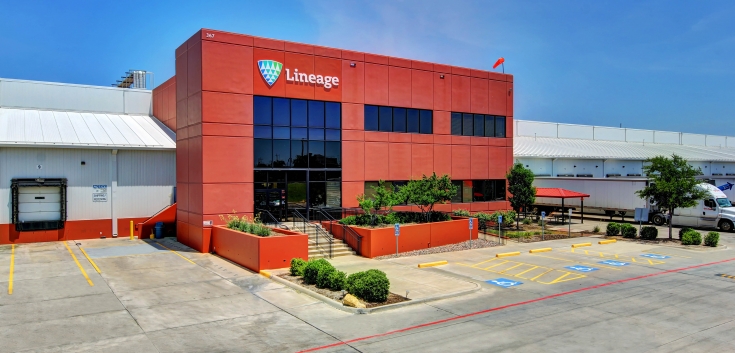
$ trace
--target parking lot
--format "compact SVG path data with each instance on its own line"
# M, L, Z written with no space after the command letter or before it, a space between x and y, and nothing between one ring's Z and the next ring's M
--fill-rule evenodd
M424 273L478 284L481 290L460 296L367 315L348 314L210 254L196 253L172 239L157 242L122 239L109 239L0 246L0 287L5 288L0 295L0 352L33 351L51 352L102 351L170 352L239 351L278 352L312 349L320 351L447 351L451 350L470 351L607 351L617 349L632 351L735 351L733 337L722 333L735 328L735 279L735 254L729 246L695 251L676 247L621 242L600 245L597 238L577 238L526 244L511 243L506 246L384 260L408 273L416 272L418 263L447 260L447 265L421 269ZM732 234L724 234L723 244L735 244ZM516 251L520 255L501 257L496 255ZM591 246L571 247L587 241ZM552 251L528 252L547 247Z

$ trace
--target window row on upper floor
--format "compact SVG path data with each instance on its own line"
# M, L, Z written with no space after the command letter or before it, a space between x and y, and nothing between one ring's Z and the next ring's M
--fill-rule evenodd
M265 125L289 127L305 127L316 128L341 129L341 104L334 102L273 97L259 96L253 96L253 119L255 125Z
M364 105L364 131L371 131L394 132L409 133L432 134L433 130L433 112L429 110L395 107L368 105Z
M487 137L506 137L506 117L480 114L460 113L454 111L451 115L451 134L454 135Z

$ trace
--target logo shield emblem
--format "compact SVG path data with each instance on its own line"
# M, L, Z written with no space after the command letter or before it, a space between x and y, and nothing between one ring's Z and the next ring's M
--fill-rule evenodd
M258 60L258 66L262 76L269 86L273 85L279 77L283 67L282 63L272 60Z

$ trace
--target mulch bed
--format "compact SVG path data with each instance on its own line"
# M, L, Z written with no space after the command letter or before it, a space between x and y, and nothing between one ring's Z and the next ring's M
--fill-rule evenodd
M459 243L429 248L416 250L395 254L379 256L374 258L376 260L384 260L404 257L417 256L429 254L433 254L466 250L470 250L470 240ZM487 248L502 245L497 242L483 239L472 239L471 249Z
M344 296L342 291L335 291L325 288L319 288L315 285L305 283L302 276L292 276L288 273L278 275L278 277L282 278L326 297L341 303ZM410 299L390 292L387 299L385 302L368 302L358 298L361 303L365 304L367 308L372 308L412 300Z

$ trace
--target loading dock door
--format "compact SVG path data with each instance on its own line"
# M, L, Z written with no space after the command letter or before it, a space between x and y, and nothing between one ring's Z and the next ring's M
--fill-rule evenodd
M23 222L50 221L61 221L61 187L47 187L34 186L30 187L18 187L18 221Z

